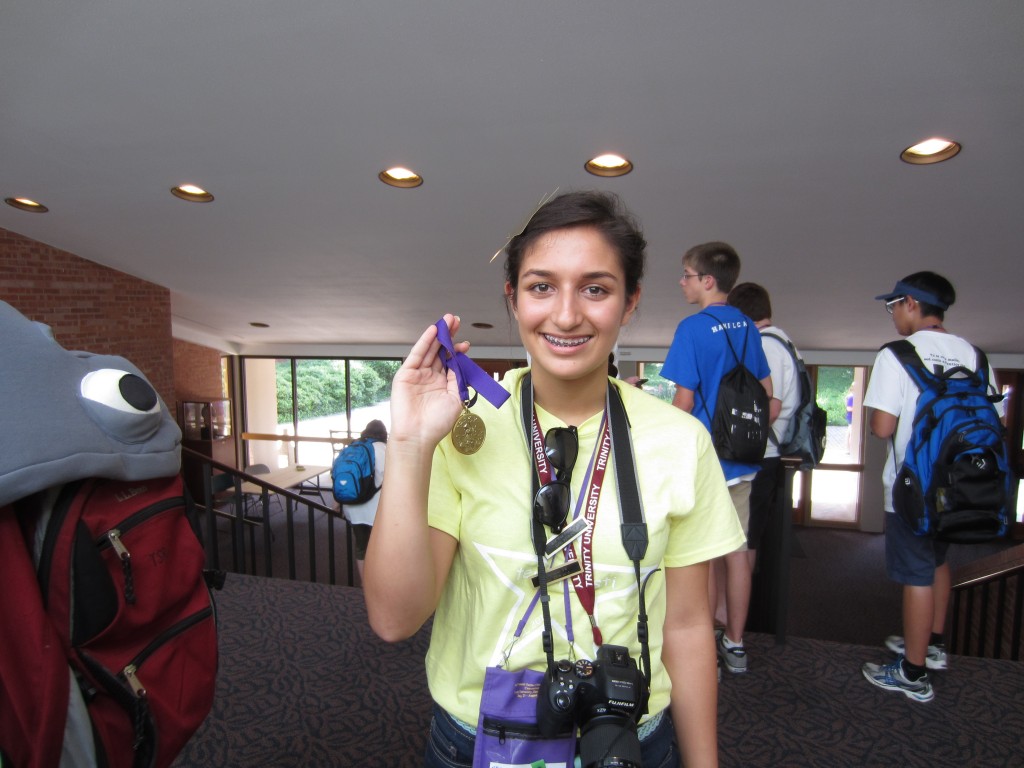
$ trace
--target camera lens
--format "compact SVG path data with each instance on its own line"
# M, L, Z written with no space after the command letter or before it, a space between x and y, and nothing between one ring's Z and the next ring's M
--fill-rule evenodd
M631 718L620 715L599 716L592 719L582 728L580 742L580 756L582 768L642 768L642 754L635 724Z

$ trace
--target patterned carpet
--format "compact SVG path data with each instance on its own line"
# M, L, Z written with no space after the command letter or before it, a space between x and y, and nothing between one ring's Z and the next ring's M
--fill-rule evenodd
M368 627L361 590L230 574L224 590L217 595L221 644L217 697L212 714L176 761L175 768L382 767L421 766L430 708L423 670L427 631L404 643L389 645L377 640ZM797 638L777 647L768 635L748 635L751 672L724 680L720 689L719 722L721 765L725 768L745 766L803 766L829 768L876 766L1024 766L1024 664L954 657L949 672L935 673L936 700L926 705L871 687L860 675L861 662L888 660L884 649Z

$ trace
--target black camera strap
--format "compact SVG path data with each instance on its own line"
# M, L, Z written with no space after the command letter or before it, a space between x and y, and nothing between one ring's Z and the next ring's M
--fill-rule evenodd
M648 545L648 529L644 518L628 419L618 388L609 383L608 402L620 511L622 543L628 557L632 560L638 588L638 617L637 632L641 650L641 668L649 688L652 677L645 595L646 583L656 571L652 571L645 580L641 576L641 560L645 556Z
M648 532L644 518L631 439L628 417L618 389L609 383L606 404L608 410L618 491L622 544L627 555L633 563L638 586L639 607L637 633L641 649L641 669L649 688L651 676L648 624L644 594L647 582L654 571L644 580L641 575L641 562L648 547ZM538 585L544 625L542 639L549 669L553 669L555 664L550 615L547 574L544 567L546 536L543 524L533 512L533 501L540 487L540 479L533 453L533 400L532 375L528 372L521 381L521 415L532 466L531 518L533 543L538 559Z

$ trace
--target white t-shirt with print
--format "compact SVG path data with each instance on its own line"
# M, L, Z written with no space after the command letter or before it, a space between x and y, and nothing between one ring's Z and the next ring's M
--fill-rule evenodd
M883 348L876 357L864 399L864 406L886 412L899 418L893 440L889 440L885 465L883 470L884 508L886 512L893 512L892 489L899 468L903 463L906 447L911 435L917 399L920 391L891 350ZM959 365L977 371L978 362L975 348L965 339L951 334L933 330L921 330L908 337L925 366L931 370L936 370L936 365L944 371ZM989 382L993 393L998 392L993 371L989 365ZM1000 402L995 406L1001 417L1006 407Z

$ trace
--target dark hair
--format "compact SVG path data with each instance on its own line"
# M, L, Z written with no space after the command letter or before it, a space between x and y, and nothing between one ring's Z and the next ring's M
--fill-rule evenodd
M733 247L726 243L718 241L713 241L692 247L683 255L683 266L689 265L699 273L714 276L719 290L726 293L730 292L739 276L741 264L740 259Z
M953 285L944 277L931 271L921 271L905 277L900 281L926 291L950 307L955 303L956 295ZM940 307L918 300L921 311L922 317L934 316L940 320L944 320L944 309Z
M516 295L519 274L526 252L543 235L555 231L580 227L591 227L600 233L618 254L625 278L626 296L633 297L637 292L644 273L646 241L635 218L615 194L593 191L578 191L559 195L541 206L533 215L523 230L511 239L506 249L505 276L512 289L512 297Z
M756 322L771 318L772 312L770 298L767 290L758 284L750 282L744 282L734 287L729 294L727 303L735 307Z
M618 378L618 370L614 360L614 352L610 352L608 358L608 375L614 378Z
M361 438L371 438L386 442L388 438L387 428L382 421L375 419L368 422L361 434Z

